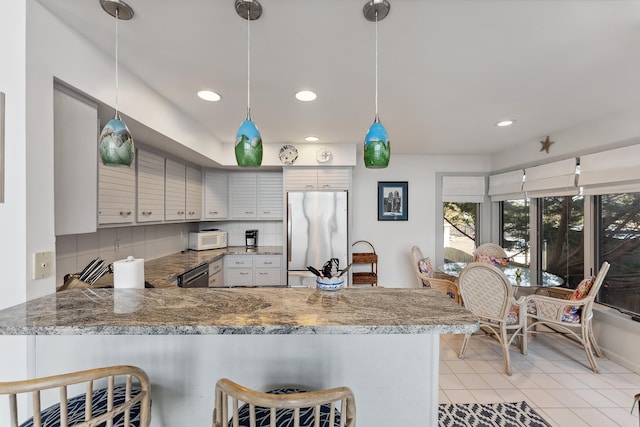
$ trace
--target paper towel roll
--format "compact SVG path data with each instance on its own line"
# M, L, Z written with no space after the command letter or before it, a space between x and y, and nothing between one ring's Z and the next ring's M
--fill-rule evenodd
M113 265L114 275L114 288L145 288L144 273L144 259L135 259L132 255L126 258L128 259L114 261Z

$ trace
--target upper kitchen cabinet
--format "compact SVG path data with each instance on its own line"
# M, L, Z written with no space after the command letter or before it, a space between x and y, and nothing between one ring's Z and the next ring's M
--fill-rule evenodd
M262 173L257 175L257 186L258 190L257 205L258 218L263 219L272 219L283 220L283 179L281 173Z
M186 170L186 221L194 221L202 219L202 196L203 192L202 181L202 174L201 170L187 165Z
M96 199L98 120L97 104L63 86L56 84L54 92L54 192L55 214L55 235L63 235L95 232L97 228L96 219L97 214Z
M226 172L212 171L205 171L204 183L205 187L204 192L204 219L228 219L228 175Z
M117 224L130 224L135 222L136 176L135 166L128 167L122 166L105 166L98 158L98 225Z
M170 159L166 159L165 186L165 220L170 221L184 221L186 217L186 168L185 164Z
M164 220L165 212L165 184L164 180L165 170L165 161L164 157L138 148L137 153L137 222L155 222Z
M286 191L323 191L350 190L351 178L351 168L346 168L327 167L325 168L284 168L286 187Z
M232 219L273 219L282 220L283 216L283 205L282 174L278 172L250 173L239 173L229 173L229 195Z

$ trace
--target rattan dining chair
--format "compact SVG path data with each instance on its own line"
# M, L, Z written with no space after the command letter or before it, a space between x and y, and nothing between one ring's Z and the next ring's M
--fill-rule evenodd
M458 284L461 296L466 308L479 317L481 329L492 334L502 347L506 374L511 375L511 371L509 347L516 337L521 336L525 330L525 317L524 308L525 296L516 300L513 295L513 289L509 280L499 268L487 263L475 262L469 264L461 271ZM463 358L472 334L466 334L461 347L459 358ZM521 352L523 342L521 339Z
M458 287L454 282L450 280L433 277L433 270L429 258L425 258L419 246L413 245L411 249L411 260L414 272L418 281L418 287L430 287L447 296L453 299L456 303L460 304L461 300Z
M562 333L574 338L583 346L593 372L599 373L594 353L600 358L604 356L595 339L592 327L593 305L598 292L610 267L609 262L603 262L596 277L583 280L576 290L559 288L546 289L542 287L541 291L548 294L565 294L560 297L556 297L539 294L529 295L526 302L527 312L527 327L524 335L523 354L527 353L527 333ZM544 331L539 330L538 325L544 325L551 327Z
M500 245L493 243L484 243L477 247L472 253L476 257L479 255L485 255L502 258L508 258L508 255L504 249Z
M302 426L315 427L356 427L356 413L355 398L352 391L347 387L340 387L316 391L309 391L293 388L273 390L269 392L261 392L250 389L235 383L228 379L224 378L217 381L215 389L215 405L213 415L213 427L277 427L286 426L298 427Z
M90 427L94 426L149 427L151 418L150 409L151 405L150 384L147 374L138 367L122 365L106 367L32 379L8 382L0 382L0 396L8 395L9 409L9 422L11 427L17 427L20 419L31 415L30 419L23 421L20 427ZM18 414L18 408L26 408L27 398L31 403L30 413ZM84 390L82 394L69 398L68 391L78 392ZM43 410L42 405L51 405ZM86 406L87 401L92 403Z

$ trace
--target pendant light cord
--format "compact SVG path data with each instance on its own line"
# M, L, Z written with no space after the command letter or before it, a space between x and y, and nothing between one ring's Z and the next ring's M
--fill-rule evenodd
M115 82L116 86L115 105L115 118L119 120L118 113L118 92L119 86L118 63L118 29L119 11L119 7L115 7L115 18L116 22L115 25L116 29L115 54Z
M375 15L375 122L379 122L378 115L378 12L376 6Z
M250 8L247 8L247 22L248 20L247 29L247 120L251 120L250 103L250 20L251 22L250 15L251 11Z

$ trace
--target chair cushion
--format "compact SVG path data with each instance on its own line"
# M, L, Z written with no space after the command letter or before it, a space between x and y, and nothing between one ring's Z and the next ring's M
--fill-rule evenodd
M82 394L68 399L68 420L70 425L76 424L84 421L84 416L86 395ZM42 427L60 427L60 405L59 403L46 408L41 413ZM107 405L108 393L106 388L95 390L92 397L92 413L94 416L104 414L107 410ZM125 396L126 390L125 386L116 386L114 389L114 405L121 405L125 400ZM139 426L140 416L140 403L131 408L130 413L131 426ZM113 427L124 427L124 420L125 414L123 413L115 417ZM33 427L33 419L31 418L19 426L22 427ZM130 395L134 396L140 393L140 389L133 387ZM106 422L96 425L96 427L106 427Z
M293 427L294 423L293 417L294 409L277 409L276 414L278 427ZM340 425L340 415L337 409L333 426L329 425L330 405L322 405L320 408L320 427L339 427ZM270 409L256 406L255 410L256 414L256 427L269 427L270 417ZM315 407L300 408L300 426L313 426L315 418L314 413ZM249 427L249 404L244 404L239 408L238 421L240 427ZM308 390L293 388L281 388L269 391L266 393L279 394L286 394L303 392L307 392ZM229 427L233 426L232 419L229 423Z
M519 316L519 307L515 305L512 305L507 315L506 323L508 327L509 326L513 325L518 324ZM492 324L498 325L499 323L498 321L492 320L486 318L480 317L481 320Z
M579 300L587 296L594 282L595 277L591 276L582 280L573 293L569 299L572 300Z
M420 259L418 262L418 269L420 273L424 274L429 277L434 277L433 274L433 268L429 257L425 257L427 258ZM426 280L422 279L423 286L428 287L430 287L430 283Z
M480 262L487 263L491 264L497 267L503 267L508 265L509 263L509 258L497 257L492 256L483 254L477 254L475 260L476 262Z
M565 306L561 315L560 321L568 323L580 323L581 317L581 307L573 306ZM529 300L527 304L527 313L536 316L537 314L537 308L536 304L534 300Z

